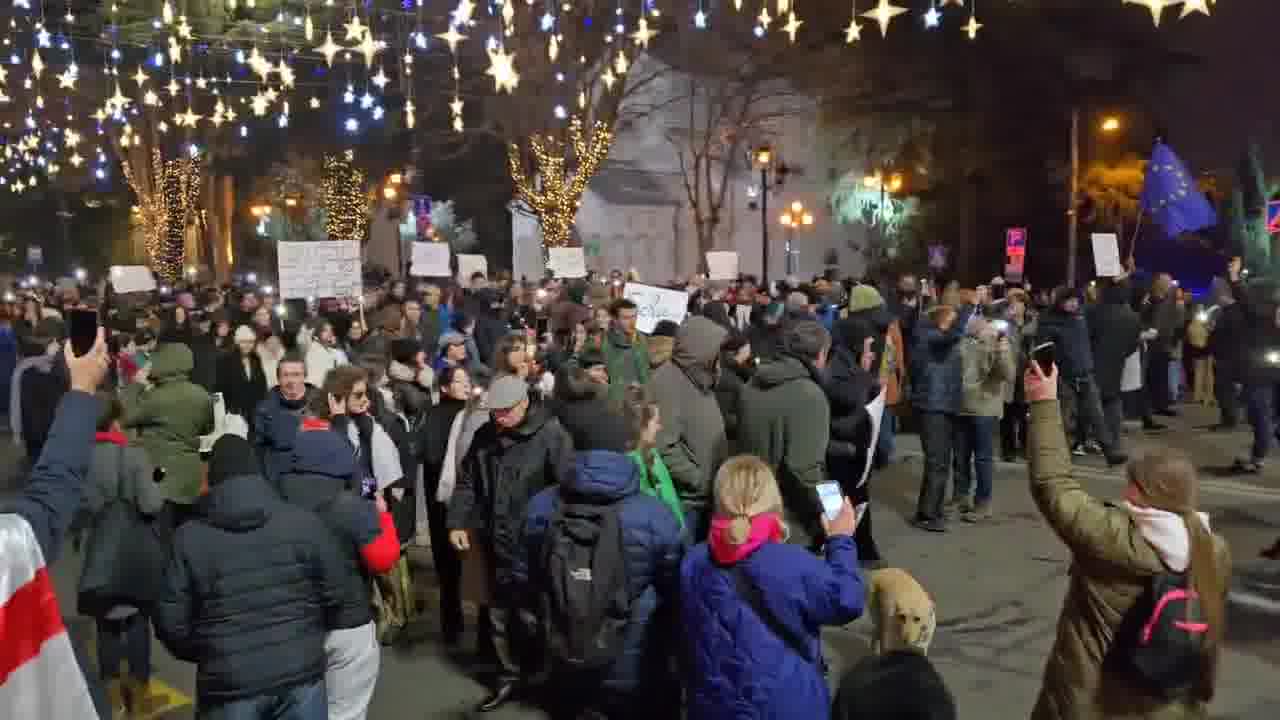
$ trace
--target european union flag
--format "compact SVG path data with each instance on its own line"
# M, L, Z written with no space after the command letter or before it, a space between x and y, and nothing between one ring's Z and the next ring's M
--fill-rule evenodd
M1156 142L1145 174L1143 191L1140 199L1141 209L1150 212L1154 220L1171 237L1212 227L1217 223L1216 213L1203 194L1194 186L1193 181L1184 164L1164 142Z

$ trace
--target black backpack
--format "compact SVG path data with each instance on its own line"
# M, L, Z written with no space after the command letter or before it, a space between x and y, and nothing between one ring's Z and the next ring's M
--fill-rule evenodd
M624 562L619 503L596 505L565 502L561 504L549 525L542 549L543 609L547 624L547 646L552 660L567 670L596 670L609 666L621 653L632 601Z
M1185 574L1164 573L1153 578L1149 587L1124 618L1118 631L1112 659L1120 663L1156 696L1171 698L1187 693L1201 677L1209 628L1200 600Z

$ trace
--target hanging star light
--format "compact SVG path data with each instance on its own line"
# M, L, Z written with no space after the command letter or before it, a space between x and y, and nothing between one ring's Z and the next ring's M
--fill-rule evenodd
M77 76L71 69L68 69L62 73L56 76L59 83L59 89L74 89Z
M77 152L67 159L72 165L73 167L78 168L83 164L84 158Z
M614 62L614 69L619 76L622 76L626 74L629 68L629 64L628 59L624 51L619 50Z
M328 66L332 68L334 56L343 49L342 46L335 44L331 31L326 31L326 37L324 43L314 49L324 57Z
M352 20L344 25L346 30L345 41L360 41L369 30L362 22L358 14L353 16Z
M202 90L207 89L208 79L202 76L195 80L196 88Z
M269 102L274 103L280 96L278 92L275 88L271 87L267 87L264 93L267 98Z
M4 69L3 65L0 65L0 84L4 84L7 79L8 70Z
M794 44L797 31L803 24L803 20L799 19L794 12L788 12L788 22L784 25L782 29L789 37L790 43Z
M123 95L117 82L115 86L115 91L112 97L108 99L109 106L115 108L115 112L123 111L131 102L129 98Z
M924 13L923 18L925 27L931 29L939 26L941 19L941 14L936 5L931 5L929 9Z
M171 62L175 64L181 61L181 47L177 40L174 36L169 36L168 41L168 52Z
M611 90L618 77L614 75L611 67L605 69L600 76L601 81L605 84L607 90Z
M455 96L449 105L451 114L459 118L463 113L464 103L459 97Z
M138 85L140 88L149 78L143 70L141 66L138 66L135 73L132 78Z
M176 28L178 35L178 37L187 40L192 39L192 26L188 23L186 15L179 17L179 23Z
M515 53L508 53L503 46L489 51L490 66L484 73L494 78L496 92L511 92L518 86L519 77L514 68Z
M457 46L460 41L467 39L467 36L460 34L455 25L450 25L447 32L437 34L436 37L445 41L449 48L451 53L456 53Z
M279 75L282 87L287 88L293 88L295 85L295 72L285 61L283 57L280 60L276 70Z
M1207 16L1211 14L1208 4L1208 0L1184 0L1182 10L1179 19L1184 19L1193 13L1198 12Z
M162 120L158 123L157 128L162 134L168 132L169 126L167 122Z
M509 37L512 31L511 26L515 16L514 7L515 2L508 0L502 3L502 8L501 15L503 22L506 27L506 33Z
M45 65L38 51L34 49L31 64L32 74L38 79L39 79L45 67Z
M637 20L637 28L630 36L637 46L647 49L650 41L658 32L651 29L646 18L642 16Z
M171 78L171 79L166 87L167 90L172 97L176 97L180 93L181 89L175 78Z
M962 29L971 41L976 39L979 30L983 24L977 21L976 14L971 14L967 23Z
M304 39L309 42L313 40L314 30L314 24L312 18L309 13L305 16L304 27Z
M907 9L899 6L892 5L891 0L879 0L878 5L874 8L863 13L862 16L876 21L880 26L882 33L882 37L887 36L887 31L892 19L901 14L907 12Z
M404 110L405 112L405 120L407 128L412 129L415 127L416 123L415 111L416 109L412 99L407 99Z
M551 62L555 62L559 54L559 44L557 35L551 35L548 44L548 57Z
M255 45L252 49L247 62L252 69L264 82L275 68L265 57Z
M362 41L357 47L364 56L366 67L370 67L376 55L382 48L382 44L374 40L372 33L367 32Z
M1125 0L1125 4L1134 4L1141 5L1147 8L1151 13L1154 25L1158 27L1162 19L1162 14L1165 9L1176 3L1176 0Z
M196 127L197 123L203 116L193 113L190 107L188 107L185 113L179 114L175 116L175 123L181 126L192 128Z
M158 95L152 90L148 89L143 96L143 102L145 105L154 107L160 105L160 100Z
M319 109L321 106L321 101L316 97L314 96L310 98L309 105L311 109Z
M172 24L174 19L174 12L172 4L168 0L164 0L162 7L162 22L166 25Z
M760 27L767 30L773 19L769 14L766 6L762 6L760 13L757 17L757 21Z
M77 147L81 139L80 134L71 129L66 129L63 135L63 142L65 148L72 149Z
M385 73L383 68L380 66L377 73L370 79L379 89L380 91L383 90L389 81L388 77Z
M265 94L260 91L251 100L252 109L255 115L260 117L265 115L270 104L270 100Z
M461 0L452 12L452 24L455 25L465 26L471 23L475 5L471 0Z

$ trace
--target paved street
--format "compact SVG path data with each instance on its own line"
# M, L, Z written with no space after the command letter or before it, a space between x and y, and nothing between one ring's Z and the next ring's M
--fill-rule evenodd
M900 441L901 461L875 478L876 532L890 562L908 569L926 585L939 604L939 624L932 655L957 697L964 720L1025 717L1034 702L1067 580L1067 555L1062 546L1045 528L1027 496L1025 466L1000 463L994 492L998 517L985 526L955 526L947 535L924 534L904 523L913 509L919 476L918 442L908 436ZM1272 463L1266 475L1245 479L1214 476L1248 441L1247 433L1215 434L1196 429L1213 421L1206 412L1192 410L1171 422L1172 430L1153 436L1129 435L1133 445L1160 441L1191 450L1207 471L1201 498L1215 528L1230 541L1238 570L1256 565L1257 552L1280 535L1280 462ZM424 641L409 648L384 650L382 671L371 715L372 720L411 720L464 717L485 692L463 661L443 655L436 640L433 613L418 630ZM1280 701L1280 688L1273 683L1280 660L1275 623L1233 628L1213 717L1243 720L1271 720ZM831 630L826 636L835 678L843 666L867 652L869 621L859 621L848 628ZM1088 489L1102 497L1118 497L1123 484L1119 472L1107 472L1098 460L1086 457L1078 467ZM193 690L193 670L158 651L158 677L188 694ZM54 572L68 614L79 558L69 551ZM545 717L532 708L515 706L492 715L496 720ZM178 719L192 716L188 708L163 716ZM419 573L429 585L429 567Z

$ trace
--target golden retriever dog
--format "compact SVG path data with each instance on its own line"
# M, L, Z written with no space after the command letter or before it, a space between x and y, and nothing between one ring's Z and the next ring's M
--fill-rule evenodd
M879 654L899 649L914 649L927 655L936 625L935 605L932 599L916 579L906 571L895 567L871 571L868 607L874 626L872 651Z

